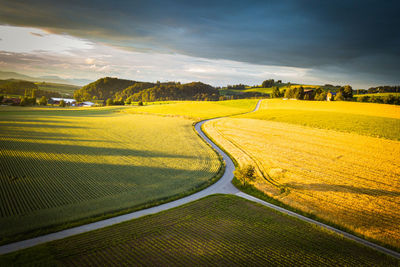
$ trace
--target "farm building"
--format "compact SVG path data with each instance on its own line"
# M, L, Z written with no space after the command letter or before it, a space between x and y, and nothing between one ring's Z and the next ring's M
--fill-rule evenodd
M68 105L74 106L76 105L76 101L75 99L59 98L55 98L53 97L48 100L48 104L52 104L59 105L61 100L65 100L63 101Z
M91 106L95 105L95 103L88 101L83 102L76 105L78 106L87 107L93 107Z
M329 101L333 101L335 96L336 96L336 92L328 92L326 100Z
M3 98L1 102L1 104L8 105L19 105L21 101L21 99L19 98Z
M304 99L313 99L313 96L312 98L314 90L312 89L305 89L304 92ZM307 95L308 97L308 98L306 97Z

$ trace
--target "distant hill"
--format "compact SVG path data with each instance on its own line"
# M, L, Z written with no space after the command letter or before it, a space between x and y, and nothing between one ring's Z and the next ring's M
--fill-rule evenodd
M127 100L134 101L154 101L177 100L219 100L219 91L210 85L199 82L193 82L185 84L176 83L156 84L154 87L142 90L130 96Z
M75 91L74 98L79 101L98 99L105 100L109 98L119 102L132 101L152 101L175 100L218 100L219 94L218 90L211 86L200 82L195 82L184 84L172 82L164 83L159 82L155 83L126 80L115 78L106 77L100 79L85 86L80 89Z
M35 92L36 97L46 96L47 97L61 97L62 95L58 92L49 90L45 90L34 83L29 81L19 80L14 79L10 79L8 80L0 80L0 94L3 95L15 95L24 96L26 93L29 97L30 96L32 95L32 91L36 91Z
M54 91L66 96L72 96L74 93L74 91L80 88L81 88L81 86L66 84L55 83L45 82L36 82L35 84L37 85L40 90L53 91Z
M110 98L114 98L115 94L138 82L135 81L116 78L106 77L97 80L84 86L80 89L74 92L74 98L79 101L83 101L96 99L100 99L104 100Z
M91 80L85 79L64 79L57 76L46 76L34 77L22 74L16 72L12 72L0 71L0 79L15 79L28 81L35 82L43 82L54 83L69 84L76 85L80 86L88 83L92 81Z

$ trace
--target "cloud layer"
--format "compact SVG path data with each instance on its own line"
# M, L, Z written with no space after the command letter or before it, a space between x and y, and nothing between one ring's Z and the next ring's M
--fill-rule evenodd
M348 72L353 74L350 82L369 84L384 81L388 83L399 83L400 39L398 13L400 6L397 1L310 1L306 0L294 1L155 1L52 1L40 0L19 2L1 0L0 23L41 28L53 33L64 33L96 42L100 42L136 52L178 54L194 57L242 62L251 64L283 66L312 69L314 74L332 80L346 78Z

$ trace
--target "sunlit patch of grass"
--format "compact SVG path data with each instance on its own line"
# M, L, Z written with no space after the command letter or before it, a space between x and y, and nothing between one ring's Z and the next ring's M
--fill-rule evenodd
M264 100L259 111L257 112L240 116L242 118L248 118L289 123L324 129L330 129L338 131L350 132L359 134L396 140L400 140L400 107L392 105L388 105L365 103L343 102L321 102L282 100Z

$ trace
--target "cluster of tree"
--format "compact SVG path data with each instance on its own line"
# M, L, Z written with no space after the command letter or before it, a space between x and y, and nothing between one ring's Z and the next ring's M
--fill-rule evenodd
M275 83L274 79L269 79L262 82L262 87L265 88L269 88L275 85Z
M191 82L193 83L184 84L176 83L158 84L151 88L145 89L133 94L126 99L126 102L140 101L149 102L154 101L177 100L205 100L203 101L213 100L214 101L219 100L219 91L213 87L209 85L199 82Z
M349 85L345 85L344 87L340 87L336 94L335 99L337 101L349 100L353 100L353 90L351 86Z
M86 101L94 99L107 99L108 103L106 102L105 104L117 105L139 101L147 101L180 100L219 100L219 91L212 86L198 82L194 82L186 84L182 84L178 82L156 83L132 81L106 77L89 84L74 92L74 98L78 101Z
M246 85L242 84L238 84L236 85L227 85L227 89L243 90L246 89Z
M9 81L5 80L7 81L3 81L0 85L0 92L4 94L23 95L25 95L27 91L28 92L34 90L38 90L38 88L36 84L32 82L26 81L13 80Z
M136 81L127 80L115 78L106 77L100 79L85 86L79 89L74 92L74 99L80 102L83 101L89 101L95 99L103 99L114 98L115 94L136 83Z
M396 93L400 92L400 86L379 86L377 87L372 87L367 90L367 92L371 94L372 93L385 93L396 92Z
M285 90L284 95L285 98L291 98L301 100L310 100L323 101L327 99L327 93L323 89L319 88L314 89L310 88L305 89L301 86L297 87L291 87ZM353 100L353 91L350 85L345 86L341 87L337 90L335 98L331 100L341 101L348 100ZM278 90L274 89L272 94L278 95ZM280 96L275 96L278 97Z
M301 85L300 87L290 87L285 90L284 95L285 98L293 99L297 99L301 100L304 99L304 89Z
M378 103L389 104L400 105L400 96L391 95L383 96L374 96L376 95L370 96L365 95L357 98L357 101L360 102L365 102Z
M128 87L121 91L116 93L114 97L116 99L121 99L125 101L128 98L132 95L137 93L143 90L151 88L157 86L155 85L160 85L160 83L141 82L137 82L133 85Z
M27 81L13 80L2 80L0 83L0 93L5 94L26 96L34 93L36 97L40 97L44 96L48 98L53 97L61 97L61 94L57 92L37 89L39 88L38 87L35 83Z
M276 86L274 87L273 87L270 97L273 98L279 98L284 96L284 92L281 92L279 88Z

